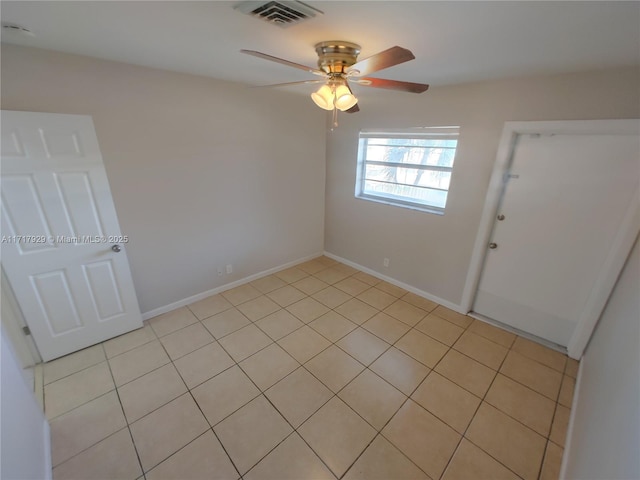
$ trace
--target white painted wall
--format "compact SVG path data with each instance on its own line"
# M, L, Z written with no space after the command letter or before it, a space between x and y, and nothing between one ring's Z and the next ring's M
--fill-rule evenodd
M565 479L594 479L622 480L640 478L640 374L640 297L640 244L637 242L619 279L593 335L582 360L579 387L576 393L578 400L573 412L573 429L566 455Z
M357 115L341 115L339 128L327 134L327 168L325 246L327 251L405 283L455 305L460 303L467 272L501 132L505 121L640 118L640 71L635 67L542 77L518 79L433 88L420 96L361 88L357 91L362 109ZM395 128L459 124L461 130L446 213L441 216L384 205L354 198L358 131L367 128ZM389 268L382 267L384 257L391 259ZM428 68L423 79L428 82Z
M142 312L146 312L323 250L325 169L325 114L306 97L272 89L252 89L228 82L47 51L2 44L2 109L92 115L122 230L130 239L127 250ZM234 274L217 277L217 267L233 264Z
M0 401L1 405L0 421L1 425L0 448L1 453L0 468L0 478L8 480L18 480L51 479L50 438L49 425L35 398L32 389L27 386L21 367L11 344L7 337L5 329L1 328L1 339L0 348L1 364Z

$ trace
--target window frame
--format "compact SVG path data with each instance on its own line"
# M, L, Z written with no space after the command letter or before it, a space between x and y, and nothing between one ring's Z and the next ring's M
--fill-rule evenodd
M366 170L367 165L385 165L379 161L367 161L366 157L367 143L368 139L376 138L391 139L439 139L456 140L455 153L450 167L434 165L410 164L391 162L385 162L385 164L426 171L439 171L450 172L452 178L457 152L460 126L438 126L436 127L424 127L401 129L364 129L359 132L358 139L358 150L356 174L355 197L363 200L440 215L444 215L449 198L445 199L445 206L443 207L395 197L391 194L383 194L377 195L365 192ZM448 194L451 189L451 179L448 188L444 189L435 187L422 187L434 190L444 191ZM392 183L398 185L404 185L400 182Z

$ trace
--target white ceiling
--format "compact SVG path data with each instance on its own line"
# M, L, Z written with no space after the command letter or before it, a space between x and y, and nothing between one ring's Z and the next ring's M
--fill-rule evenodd
M241 54L240 49L253 49L313 67L317 59L313 46L319 41L340 39L359 43L362 47L361 59L395 45L411 49L417 59L372 76L441 85L527 75L555 73L640 64L640 2L590 1L549 2L419 1L306 1L324 12L323 16L283 29L233 10L238 1L42 1L2 1L1 21L19 24L34 31L34 38L3 32L2 41L78 54L257 85L315 78L304 72ZM307 93L308 87L295 87L300 93Z

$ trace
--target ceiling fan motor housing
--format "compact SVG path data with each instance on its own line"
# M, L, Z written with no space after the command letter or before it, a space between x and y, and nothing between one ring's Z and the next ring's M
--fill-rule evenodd
M354 43L343 41L327 41L316 44L315 49L318 56L318 67L322 70L329 74L345 74L347 69L356 63L361 47Z

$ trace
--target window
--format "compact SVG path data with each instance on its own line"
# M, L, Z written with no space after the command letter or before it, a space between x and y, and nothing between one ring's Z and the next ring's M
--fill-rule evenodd
M361 131L359 137L358 167L356 185L356 197L398 206L417 209L438 214L444 214L456 150L459 127L432 127L393 131Z

